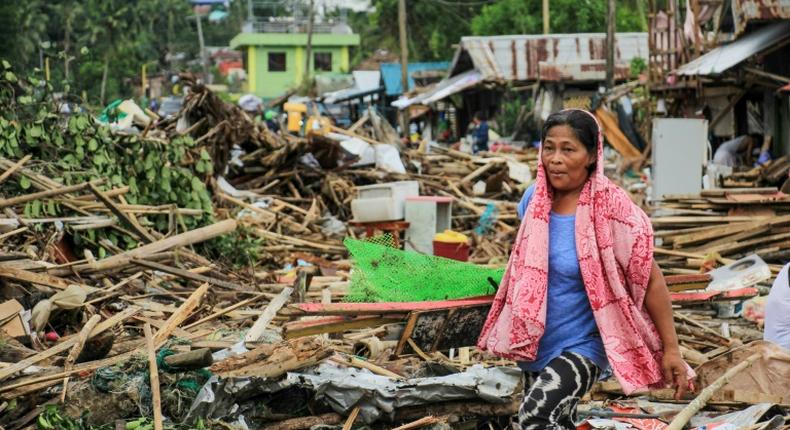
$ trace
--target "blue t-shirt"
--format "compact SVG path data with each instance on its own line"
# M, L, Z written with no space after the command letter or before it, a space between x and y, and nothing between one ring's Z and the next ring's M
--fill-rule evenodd
M602 340L599 333L581 275L577 256L575 238L575 215L562 215L552 212L550 216L549 235L549 262L546 322L544 334L540 340L535 361L518 363L523 369L532 372L539 372L553 360L564 352L575 352L591 360L602 370L607 368L608 364ZM517 209L519 218L523 218L534 191L534 185L527 189Z

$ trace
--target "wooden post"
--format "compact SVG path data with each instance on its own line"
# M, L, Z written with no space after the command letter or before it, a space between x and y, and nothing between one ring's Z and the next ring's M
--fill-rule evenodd
M606 85L608 89L614 88L615 74L615 42L616 20L616 4L615 0L608 0L607 15L607 33L606 40L607 44L606 79Z
M550 34L550 17L549 0L543 0L542 5L543 27L543 34Z
M156 348L150 325L146 323L144 326L144 333L146 341L146 347L149 366L151 393L152 391L152 401L154 420L154 426L155 430L163 430L163 418L161 408L161 398L159 380L158 369L156 359Z
M399 0L398 16L399 22L399 30L401 57L401 75L402 93L405 95L408 91L408 49L407 36L406 13L406 0ZM409 135L409 115L408 108L401 110L401 128L403 136L408 137Z
M310 0L309 7L309 15L307 31L307 41L305 53L306 53L305 60L305 66L303 79L303 83L306 87L310 81L310 70L312 50L312 43L314 20L315 13L314 12L314 0Z
M205 51L205 45L202 28L202 19L200 15L196 12L195 17L197 24L197 32L200 52L199 53L200 59L200 63L203 70L204 76L204 82L210 83L211 81L209 75L208 64L207 66Z

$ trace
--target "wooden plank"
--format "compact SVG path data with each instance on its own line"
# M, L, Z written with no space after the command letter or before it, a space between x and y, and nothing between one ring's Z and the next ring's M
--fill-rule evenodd
M743 250L747 250L759 245L765 245L774 242L790 238L790 233L782 233L758 238L746 241L730 244L725 244L708 248L708 252L717 252L721 255L726 255L736 253Z
M413 312L409 314L409 318L405 326L398 343L396 348L394 352L395 355L402 355L406 345L408 345L408 340L410 339L419 316L419 312Z
M360 303L334 303L330 304L312 303L304 303L291 305L289 308L295 315L341 315L352 314L350 315L401 313L415 311L436 310L449 308L482 305L490 305L493 300L493 296L482 297L458 300L415 302Z
M694 217L674 216L669 216L665 217L652 218L650 219L654 226L671 225L677 225L688 224L693 225L711 223L717 223L721 224L725 223L746 222L756 221L756 219L769 220L771 217L737 216L698 216Z
M354 317L336 316L307 321L299 321L285 324L283 330L285 339L291 339L300 337L331 333L340 333L346 331L380 326L386 324L401 322L408 315L404 314L389 314L385 316L368 316Z
M186 301L183 302L176 311L168 319L165 323L164 327L158 330L154 338L155 343L158 347L165 343L174 330L176 330L180 324L190 316L199 305L201 300L208 290L210 284L204 284L193 292Z
M636 159L640 158L642 154L634 147L618 126L615 115L601 107L595 110L594 114L600 123L607 141L626 159Z
M294 290L292 287L286 287L270 302L262 312L245 337L245 343L257 342L261 337L269 324L276 315L278 311L282 308L290 297Z
M700 243L699 246L690 250L706 253L710 253L716 247L735 243L756 236L765 234L772 230L771 225L762 225L755 228L751 228L740 233L724 237L720 239Z

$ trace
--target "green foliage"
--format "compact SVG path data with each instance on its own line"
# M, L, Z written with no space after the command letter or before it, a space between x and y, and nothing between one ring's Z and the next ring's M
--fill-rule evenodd
M81 99L84 91L88 103L99 104L102 78L106 69L105 101L132 95L133 86L124 80L140 76L142 64L149 63L149 73L160 71L173 73L195 67L191 60L198 57L197 27L190 4L183 0L2 0L0 5L0 59L12 60L21 71L43 66L43 58L49 58L51 81L73 101ZM224 46L239 32L246 13L244 1L236 0L230 2L229 17L220 24L209 23L203 16L203 27L206 44L210 46ZM169 59L167 53L186 53L185 62Z
M542 0L500 0L490 4L483 6L480 14L472 20L471 28L474 34L479 35L534 34L539 34L543 32ZM550 0L550 32L558 33L606 32L606 2L598 0ZM618 32L646 31L644 20L641 16L641 0L633 0L626 2L618 2L616 12Z
M647 65L645 59L640 57L636 57L631 60L630 66L630 73L633 78L637 78L641 73L647 69Z
M532 110L533 100L529 97L523 97L523 93L517 92L506 92L501 105L499 114L497 116L497 122L500 128L498 131L501 135L512 135L520 131L515 129L522 110L528 112Z
M249 266L260 259L260 250L263 240L255 235L246 227L240 226L234 232L224 235L206 243L203 248L214 261L223 261L236 267L240 267Z
M479 3L429 0L407 0L407 16L409 59L416 61L450 60L453 54L452 44L458 43L462 36L471 34L470 23L480 9ZM372 13L362 12L349 15L349 24L360 35L361 45L354 60L359 61L369 56L378 49L385 49L399 53L398 0L373 0L372 5L375 9Z
M109 128L95 122L90 115L80 114L64 117L56 113L56 107L49 97L50 85L41 85L41 80L33 76L24 79L15 74L17 85L8 79L11 65L3 64L0 72L5 72L0 79L0 155L11 158L18 158L30 153L36 160L53 160L37 166L41 173L65 185L105 179L104 189L130 186L125 198L131 204L154 205L175 205L179 207L203 210L204 215L197 217L183 217L183 226L193 228L210 221L213 208L210 195L201 178L210 174L214 166L208 151L196 147L191 137L182 136L163 142L134 135L113 134ZM83 245L97 244L98 239L105 237L120 248L130 248L138 245L136 241L113 230L100 231L88 230L74 236L77 243ZM27 217L60 216L65 209L53 200L38 200L27 204L23 211ZM162 232L167 231L169 224L166 214L149 217L156 229ZM21 177L16 190L6 190L6 194L27 193L32 185L30 178ZM107 252L99 247L98 252L101 258Z
M486 2L477 2L442 0L407 0L407 15L409 58L414 61L450 60L454 52L452 45L458 43L462 36L471 35L542 34L542 0L498 0ZM349 15L349 23L361 37L361 46L354 58L356 62L366 58L378 49L386 49L394 53L399 53L398 0L372 0L374 11L370 13L364 12ZM606 20L606 2L598 0L550 0L551 32L557 33L604 32ZM617 32L647 31L644 0L617 1Z
M61 414L57 405L47 405L44 411L37 417L37 428L40 430L110 430L115 427L111 424L107 424L96 426L87 424L88 411L87 411L79 418L72 418L64 414Z
M47 405L42 413L38 416L36 424L38 430L111 430L115 428L114 423L110 423L98 425L92 425L88 424L89 411L85 411L81 417L77 418L73 418L61 413L58 405ZM136 419L130 420L125 423L125 430L154 430L153 419L148 417L141 417ZM208 425L203 421L205 420L198 418L193 425L179 424L177 425L167 424L163 427L167 430L207 430L213 427Z

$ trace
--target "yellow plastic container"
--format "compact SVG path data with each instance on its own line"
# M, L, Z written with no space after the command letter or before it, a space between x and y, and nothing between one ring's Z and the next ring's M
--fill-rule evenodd
M302 103L285 103L283 106L284 111L287 113L287 131L297 133L301 130L301 123L303 115L307 112L307 106Z
M468 243L468 238L466 235L450 230L445 230L444 232L438 233L434 236L434 240L439 242L450 243Z

